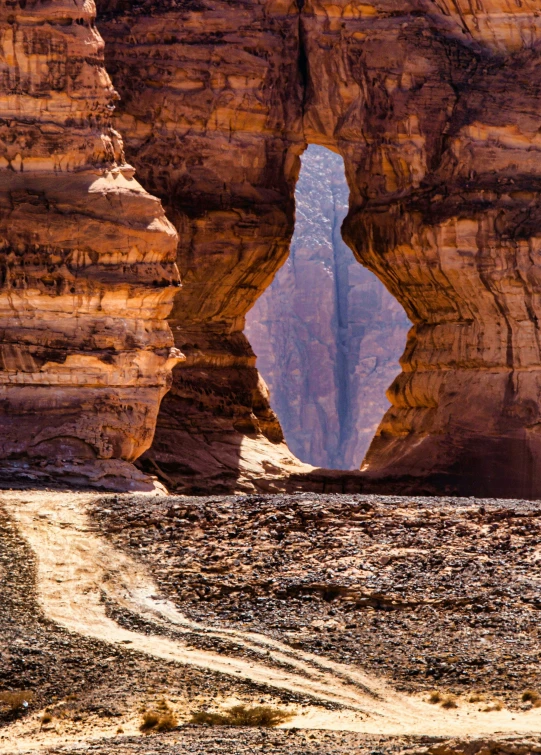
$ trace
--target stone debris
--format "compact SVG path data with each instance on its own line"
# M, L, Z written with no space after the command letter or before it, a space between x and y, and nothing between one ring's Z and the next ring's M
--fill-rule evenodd
M115 544L146 562L165 596L172 598L189 618L223 626L264 632L305 650L318 653L392 679L399 689L412 692L441 688L460 696L476 691L490 701L495 696L511 706L521 706L520 695L527 688L541 689L539 618L541 607L541 507L536 503L511 501L299 494L293 495L198 498L178 497L148 499L127 496L107 497L93 511L99 527ZM193 634L194 645L210 641Z
M159 588L155 598L169 597L187 617L216 627L260 631L271 637L380 676L398 689L428 698L430 693L455 694L458 706L474 701L480 710L528 710L539 698L525 690L540 691L538 620L540 601L541 508L537 502L300 494L294 496L154 497L127 494L95 498L91 505L92 524L114 544L147 566ZM34 693L23 721L46 709L48 716L34 724L35 736L57 733L57 742L41 748L51 755L84 752L126 755L152 755L184 753L238 755L289 749L293 755L456 755L527 755L541 752L539 737L515 736L453 740L435 737L375 736L351 732L304 729L274 730L193 726L186 723L195 709L225 705L228 699L287 706L301 712L309 701L297 694L146 656L125 646L113 646L68 632L43 616L35 588L35 557L0 507L0 579L3 587L0 620L0 689L28 689ZM170 700L181 724L169 734L135 735L141 710L162 699ZM185 637L191 645L242 655L251 652L196 628ZM122 623L148 633L157 631L112 603L107 609ZM9 752L10 731L17 718L4 710L0 712L0 751ZM135 725L123 733L127 715Z
M153 739L152 743L141 741L141 738L117 737L112 745L110 741L74 748L70 747L49 749L47 755L76 755L82 751L102 755L110 755L113 746L115 755L219 755L250 755L257 752L277 753L286 751L291 755L536 755L541 752L541 738L534 736L528 738L520 737L449 740L432 738L431 744L426 744L429 738L387 737L369 736L346 732L337 732L290 730L259 730L239 729L219 731L197 727L184 726L180 733Z

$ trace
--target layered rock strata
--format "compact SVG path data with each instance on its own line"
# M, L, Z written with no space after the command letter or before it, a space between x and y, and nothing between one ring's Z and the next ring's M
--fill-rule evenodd
M304 142L302 131L302 89L299 83L298 12L287 2L209 2L116 4L104 0L98 4L100 30L106 41L107 67L121 96L116 123L125 138L128 159L136 165L142 184L163 200L168 216L181 232L178 258L183 284L170 319L176 345L186 356L186 362L175 372L173 387L164 402L151 452L146 455L145 468L160 475L169 487L183 490L253 489L255 483L267 490L291 471L308 470L287 450L277 418L269 405L268 393L255 368L255 356L243 332L245 315L286 257L294 223L294 189Z
M20 472L34 478L61 477L83 483L144 489L150 482L130 463L151 445L159 403L168 386L172 367L178 360L167 319L179 281L175 260L177 235L157 199L149 195L134 179L134 169L125 163L122 142L109 123L116 95L103 64L103 42L96 29L94 4L79 0L33 1L3 4L0 10L0 260L0 456L4 473Z
M226 487L267 474L260 461L250 469L242 450L258 442L278 478L286 469L274 453L281 434L258 382L250 348L241 333L245 314L285 258L293 221L293 191L300 153L308 141L329 147L343 155L351 196L344 236L360 260L379 277L402 304L413 324L400 375L389 391L391 406L364 461L365 478L428 481L440 489L522 496L541 495L539 303L539 147L541 76L538 51L541 19L532 0L513 6L503 0L472 4L465 0L369 0L363 2L308 0L298 5L283 1L229 3L216 0L124 4L101 0L102 28L108 43L108 65L123 97L118 121L145 186L164 199L172 220L182 232L179 260L187 284L172 318L177 344L189 352L187 363L177 371L173 390L162 408L152 460L182 490L204 470L203 488L213 481Z
M271 285L248 313L245 332L257 355L257 366L270 389L272 405L278 414L289 448L301 459L315 466L338 469L357 469L389 404L385 395L386 389L399 372L398 360L404 348L410 323L400 305L375 276L357 262L341 237L340 228L348 210L348 191L341 157L322 147L310 146L302 157L302 167L295 194L296 219L290 254Z
M489 29L504 29L502 18L517 33L533 8L525 5L513 13L493 2L490 12L465 13L468 25L436 14L359 17L348 22L349 60L363 59L363 65L349 77L359 88L356 102L362 107L357 145L353 144L354 124L335 132L351 171L355 168L350 209L344 236L363 263L375 272L404 306L414 325L402 361L403 371L388 392L392 404L361 467L371 476L432 480L436 488L491 495L537 497L541 493L539 305L539 196L539 148L541 67L535 46L539 28L532 20L529 37L498 33L497 43ZM308 35L316 43L318 31L329 44L329 34L314 13ZM329 73L338 76L344 59L337 56ZM337 45L343 34L337 29L330 33ZM322 68L329 63L318 53ZM362 90L369 81L368 98Z

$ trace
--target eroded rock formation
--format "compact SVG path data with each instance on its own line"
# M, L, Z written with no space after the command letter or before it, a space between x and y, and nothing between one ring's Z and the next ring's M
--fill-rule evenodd
M107 67L121 96L116 123L125 138L128 159L136 165L142 184L163 200L168 216L180 230L179 263L183 283L170 320L176 344L187 357L182 369L175 371L174 382L159 419L155 440L146 461L147 468L160 474L169 487L185 490L253 489L253 480L272 490L274 476L281 480L286 472L305 469L286 448L278 421L269 406L268 394L257 373L253 351L243 333L245 315L286 257L294 220L293 192L305 143L302 128L302 88L299 82L298 12L287 2L257 2L113 3L104 0L98 4L100 30L106 41Z
M115 93L103 64L103 42L96 29L94 4L78 0L4 2L0 9L0 238L0 454L5 472L22 471L32 478L64 477L78 482L146 488L149 481L129 463L151 445L159 403L169 384L171 368L178 360L166 319L179 283L175 260L177 235L157 199L149 195L133 177L134 169L125 163L121 140L110 124Z
M399 372L398 359L403 352L410 323L400 305L375 276L357 262L341 237L340 228L348 210L348 191L341 157L313 144L303 155L301 172L296 188L296 219L290 254L271 285L248 313L245 332L257 355L257 367L270 389L272 405L279 417L289 448L301 459L315 466L338 469L357 469L389 404L384 393Z
M300 153L308 142L325 145L343 154L351 196L344 237L361 261L375 272L402 304L414 325L402 363L403 372L389 391L392 403L364 462L365 477L432 481L436 486L486 494L541 495L539 305L539 131L541 124L540 16L533 0L511 5L505 0L481 0L474 6L467 0L308 0L298 5L288 0L231 3L221 0L101 1L102 27L108 43L108 66L123 97L118 122L145 185L163 199L182 236L179 258L186 282L172 319L177 344L189 352L187 364L177 371L173 391L163 405L152 460L182 490L204 469L203 486L251 480L263 470L243 462L243 447L260 442L271 471L285 469L271 450L281 435L258 382L251 351L241 332L244 316L285 257L293 220L293 191Z
M374 476L432 480L437 487L487 495L536 496L540 495L540 362L538 321L539 301L539 150L541 62L535 45L540 29L530 2L512 12L506 3L479 4L475 13L467 3L453 3L462 15L396 15L382 26L380 17L352 19L349 32L360 40L352 46L363 53L363 66L354 79L369 86L365 108L362 157L356 159L350 126L344 136L347 165L356 170L345 237L362 261L380 277L403 304L414 325L402 362L403 371L388 391L392 404L361 468ZM519 33L528 25L529 35Z

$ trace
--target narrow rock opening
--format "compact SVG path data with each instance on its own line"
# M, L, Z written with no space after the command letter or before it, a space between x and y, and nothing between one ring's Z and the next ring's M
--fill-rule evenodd
M296 224L289 258L247 316L245 331L257 355L257 365L271 392L271 403L280 420L289 447L298 458L315 466L339 469L358 469L378 425L389 404L384 393L400 370L398 360L404 348L409 321L402 307L373 273L361 266L341 237L340 228L348 209L348 191L342 158L324 147L311 145L302 157L302 167L296 190Z

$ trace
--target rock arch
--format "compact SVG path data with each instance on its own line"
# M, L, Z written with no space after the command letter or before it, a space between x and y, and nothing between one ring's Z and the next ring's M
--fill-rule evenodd
M343 155L352 198L343 234L361 262L374 271L403 305L413 323L400 374L390 390L392 402L353 486L362 487L383 479L409 489L524 496L541 495L539 433L540 354L539 349L539 155L541 126L540 17L533 0L511 7L505 0L452 0L307 0L298 4L289 0L99 0L99 27L106 40L106 66L122 96L116 121L144 186L162 200L180 238L177 258L184 282L170 318L175 341L187 354L160 412L155 440L145 464L180 490L274 489L296 474L311 473L287 452L242 330L245 313L286 256L294 218L293 194L301 154L308 142L324 145ZM0 103L2 138L3 337L2 408L5 431L2 457L23 460L42 447L64 469L133 460L151 442L154 419L175 356L165 322L174 294L174 233L156 200L135 185L109 121L113 92L102 64L102 49L89 4L57 2L11 4L1 9L3 94Z
M107 66L122 96L117 121L145 186L162 198L181 236L179 258L185 283L171 320L177 344L187 352L188 361L177 370L173 390L164 402L150 459L181 489L194 489L190 479L206 470L205 486L226 489L229 483L251 486L259 471L240 450L249 438L268 464L265 486L285 468L283 450L271 452L281 433L257 380L251 350L241 333L244 314L285 257L293 223L292 195L301 152L309 141L340 151L345 161L352 201L343 234L361 262L375 272L405 308L414 325L402 361L403 372L390 389L392 404L364 461L362 479L394 479L419 488L491 495L537 496L540 492L539 404L540 380L539 327L539 136L541 124L539 46L541 19L532 0L511 7L502 0L482 0L473 11L469 0L307 0L300 6L288 0L230 3L219 0L122 4L99 0L100 28L107 41ZM230 466L224 460L228 446L238 445Z

